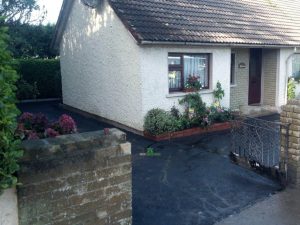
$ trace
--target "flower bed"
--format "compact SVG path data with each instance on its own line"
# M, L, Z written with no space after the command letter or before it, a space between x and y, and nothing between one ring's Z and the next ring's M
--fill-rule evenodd
M230 129L231 125L230 122L225 122L223 123L217 123L212 125L208 127L203 127L205 128L200 127L192 128L180 131L172 132L167 133L158 135L153 135L146 131L144 132L144 136L149 139L155 141L160 141L174 139L184 137L186 137L199 134L208 133L214 132L227 130Z
M20 117L18 121L18 126L16 131L16 135L20 137L21 140L31 140L47 138L53 138L62 135L76 133L77 129L76 124L72 117L65 114L59 117L58 121L50 122L48 118L43 114L40 113L36 114L25 112Z
M181 99L179 101L179 105L181 105L183 110L179 110L174 105L170 111L163 110L158 108L150 110L145 117L144 124L144 136L152 140L157 141L166 140L174 138L184 137L204 133L227 130L231 127L229 121L233 119L233 116L229 110L221 106L220 101L225 95L220 83L218 82L216 91L214 91L215 101L213 105L207 106L205 102L203 102L199 93L194 93L186 95Z

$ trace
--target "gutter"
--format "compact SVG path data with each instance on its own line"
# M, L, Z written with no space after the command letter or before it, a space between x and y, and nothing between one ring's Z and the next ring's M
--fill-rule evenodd
M195 46L214 46L229 47L233 47L252 48L289 48L300 47L300 43L299 45L282 45L254 44L247 44L229 43L225 43L205 42L181 42L163 41L140 41L139 44L142 45L176 45Z

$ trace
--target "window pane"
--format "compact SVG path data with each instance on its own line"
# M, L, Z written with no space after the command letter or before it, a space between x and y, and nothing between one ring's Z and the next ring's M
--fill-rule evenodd
M169 71L169 89L175 89L180 90L182 88L181 81L181 71Z
M170 56L169 55L168 60L169 65L180 65L181 63L181 57L179 56Z
M235 84L235 54L231 54L231 73L230 82L231 84Z
M196 76L200 77L200 81L203 87L207 87L209 86L208 69L208 55L185 55L184 58L184 77L185 83L189 76Z
M296 78L300 78L300 54L297 54L293 56L292 65L292 76Z

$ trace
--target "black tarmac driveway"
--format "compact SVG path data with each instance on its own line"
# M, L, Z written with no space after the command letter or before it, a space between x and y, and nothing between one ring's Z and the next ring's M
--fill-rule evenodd
M127 132L128 141L132 143L133 177L133 225L211 225L220 220L240 211L246 207L264 199L280 189L278 183L251 171L232 164L228 156L230 149L230 134L226 132L185 138L157 143L148 140L140 136ZM32 103L20 104L19 108L24 112L44 113L54 120L64 113L71 115L77 123L80 132L94 131L111 126L62 109L58 106L58 102L44 102L40 103ZM149 157L143 155L148 147L152 147L159 156Z

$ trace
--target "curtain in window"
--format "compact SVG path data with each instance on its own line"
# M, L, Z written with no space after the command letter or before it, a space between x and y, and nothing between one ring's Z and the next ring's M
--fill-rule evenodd
M298 78L299 80L300 76L300 54L297 54L293 56L292 65L292 75L294 78Z
M208 87L208 56L206 55L201 56L185 55L184 58L184 80L186 81L189 76L196 76L200 77L200 81L203 86L204 87Z

